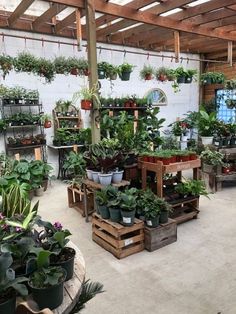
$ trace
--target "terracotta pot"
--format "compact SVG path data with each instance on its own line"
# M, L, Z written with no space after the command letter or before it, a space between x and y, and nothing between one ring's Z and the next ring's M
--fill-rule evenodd
M158 80L162 82L167 81L167 75L161 74L160 74L158 78Z
M92 108L92 102L89 100L81 100L81 109L86 110L91 110Z
M70 74L72 75L76 75L77 77L78 73L78 69L74 68L72 70L71 68Z
M149 162L154 163L155 163L155 157L151 156L149 156L148 159Z
M83 71L83 72L85 76L89 76L90 75L90 71L87 69Z
M51 124L52 126L51 121L46 120L44 123L44 128L51 128Z
M172 156L171 159L170 163L176 163L176 156Z
M163 157L165 158L160 158L161 162L162 160L163 165L169 165L170 163L171 158L169 158Z
M147 156L143 156L142 159L142 161L148 162L149 161L149 157Z
M197 154L190 154L189 156L189 160L196 160L197 158Z
M145 80L151 80L152 78L152 74L146 74L145 76Z
M222 172L225 174L229 174L231 170L231 167L222 167Z
M189 157L190 156L181 156L181 160L182 162L186 162L190 160Z
M130 101L126 101L124 104L125 109L126 108L130 108L131 106L130 105Z

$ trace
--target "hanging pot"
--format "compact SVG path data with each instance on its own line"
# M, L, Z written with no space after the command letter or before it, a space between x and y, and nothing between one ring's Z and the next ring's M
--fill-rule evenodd
M46 120L44 123L44 128L51 128L52 124L50 120Z
M177 78L177 83L185 83L185 76L180 76L178 77Z
M152 75L153 74L149 73L145 75L145 80L152 80Z
M207 78L203 80L203 84L205 85L209 85L213 83L212 82L211 78Z
M185 84L189 84L192 83L192 77L185 77Z
M123 81L129 81L130 79L131 72L129 71L123 71L122 73L121 71L120 79Z
M89 76L90 75L90 71L87 69L86 68L83 72L83 73L85 76Z
M167 75L163 74L161 74L158 76L158 80L162 82L167 81L168 77L167 79Z
M105 71L102 69L98 69L98 79L105 79Z
M91 110L92 108L92 102L89 100L81 100L81 109L86 110Z
M70 70L70 74L73 75L77 76L79 73L79 72L77 68L73 68Z
M117 73L114 73L110 75L109 78L111 80L116 80L117 78Z

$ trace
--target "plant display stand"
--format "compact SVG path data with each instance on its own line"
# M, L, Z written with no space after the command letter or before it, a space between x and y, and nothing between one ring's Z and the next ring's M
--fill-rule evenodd
M99 183L97 183L87 179L84 179L82 183L83 191L85 191L84 196L84 204L85 212L86 222L88 222L88 196L87 192L88 190L93 192L93 194L96 190L100 190L105 187ZM123 180L119 183L112 183L112 185L118 188L120 188L125 187L130 185L130 182L125 180ZM96 207L96 205L94 201L94 210Z
M69 208L73 208L80 212L83 217L85 217L86 216L84 202L84 193L81 189L80 187L76 187L70 186L67 188L68 200L68 206ZM94 211L94 195L91 191L87 191L87 205L88 215L92 214Z
M165 224L160 224L158 227L154 228L150 228L146 226L145 226L144 230L145 240L145 249L146 249L151 252L158 249L177 241L177 226L176 221L172 219L168 219L168 222Z
M53 111L54 127L54 131L55 131L59 128L65 128L68 130L77 130L82 128L83 121L82 121L80 112L75 106L71 105L70 105L68 109L68 112L60 112L54 109Z
M99 214L95 213L92 220L92 239L103 248L111 253L119 259L123 258L135 253L142 251L144 248L144 222L140 220L136 219L133 226L128 227L121 224L112 222L109 220L103 219Z
M139 160L139 167L142 173L142 189L147 189L147 172L149 171L155 173L157 182L156 185L157 196L162 198L164 197L163 192L163 176L166 174L177 173L177 176L180 182L181 181L182 175L182 171L189 170L193 170L193 179L196 180L199 178L199 169L201 165L200 159L195 159L197 160L192 160L184 162L173 163L168 165L164 165L160 160L155 163L148 162ZM192 198L188 201L183 199L174 201L166 200L171 204L172 208L171 218L175 219L177 223L181 223L189 220L193 218L197 218L199 211L199 203L197 198Z

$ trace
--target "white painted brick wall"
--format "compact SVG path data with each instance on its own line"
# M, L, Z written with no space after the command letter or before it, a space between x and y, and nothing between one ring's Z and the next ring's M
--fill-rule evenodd
M109 80L101 80L102 86L102 95L115 97L135 94L141 97L145 95L149 89L159 87L166 93L168 100L168 106L161 107L160 116L166 118L166 125L174 121L178 117L190 110L197 110L198 106L199 92L198 83L186 84L182 85L180 93L175 94L171 86L171 82L159 83L156 80L144 82L139 79L139 72L145 63L149 63L156 67L165 66L175 68L181 65L169 59L162 60L161 58L151 57L147 61L147 56L143 56L127 53L125 57L122 52L98 51L98 61L106 61L118 65L125 61L130 63L136 65L134 71L131 75L131 80L127 82L123 82L119 79L114 82L114 86L111 92ZM50 84L45 84L45 79L23 73L16 73L12 72L4 80L0 77L0 83L9 86L19 85L31 89L38 89L39 91L45 112L51 113L56 101L61 98L66 99L71 99L74 92L78 91L80 87L87 83L87 79L79 77L71 76L57 75L55 80ZM60 45L60 49L57 44L51 43L45 43L42 47L42 42L20 39L5 37L3 42L0 35L0 53L5 53L14 56L25 50L37 56L41 56L47 58L52 58L60 55L67 56L86 57L86 50L79 52L72 46ZM45 38L56 40L61 38L42 35L12 31L7 31L0 28L0 32L22 35L39 38ZM195 61L186 62L184 60L182 64L185 68L194 68L199 70L199 62ZM49 161L57 168L57 155L48 148ZM47 142L51 144L53 132L53 129L46 129ZM82 116L84 120L85 126L89 126L89 113L82 112ZM0 151L4 151L4 144L1 136L0 143ZM183 57L194 57L198 58L198 55L190 55L182 54ZM126 48L128 50L137 51L136 49ZM125 48L116 46L114 48L124 49ZM106 45L102 44L102 46L112 47L110 45ZM65 41L74 41L67 39L62 39Z

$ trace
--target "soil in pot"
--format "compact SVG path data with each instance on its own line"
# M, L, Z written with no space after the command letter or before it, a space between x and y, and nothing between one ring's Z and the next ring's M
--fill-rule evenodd
M120 183L122 180L124 171L123 170L121 171L117 171L113 172L112 181L112 183Z
M103 219L109 219L110 217L110 213L108 208L106 207L108 206L97 206L100 214Z
M160 216L155 216L157 217L151 218L146 219L146 223L148 227L153 228L157 227L159 224L159 220Z
M66 272L67 273L65 281L66 281L70 280L73 276L74 270L74 260L76 253L74 249L69 247L65 247L61 252L59 255L51 255L50 258L50 265L55 266L61 266Z
M30 280L29 282L29 286L32 293L33 299L38 305L39 309L41 310L45 308L48 308L52 310L56 308L62 304L63 300L63 293L64 283L66 276L66 272L63 268L64 275L61 280L61 282L56 285L45 288L36 288L32 286Z
M168 221L169 212L167 211L162 211L160 214L160 218L159 222L162 224L169 222Z
M1 294L0 299L0 314L13 314L15 313L16 303L16 296L14 290L9 289L6 293Z
M110 218L111 221L116 222L120 222L121 220L121 216L120 209L118 208L109 208Z
M135 214L135 210L131 211L125 211L121 210L122 222L123 225L128 226L132 226L134 223Z
M110 185L112 180L113 173L105 174L100 173L98 174L100 183L101 184L105 186Z

